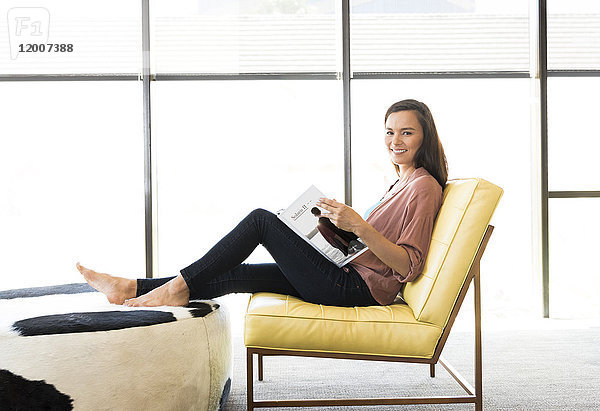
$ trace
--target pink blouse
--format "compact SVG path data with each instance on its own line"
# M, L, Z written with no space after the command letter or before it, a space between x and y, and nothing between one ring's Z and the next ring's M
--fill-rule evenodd
M389 240L405 249L410 259L410 269L406 276L401 275L383 263L370 249L349 263L359 273L368 286L373 297L383 306L392 303L400 290L402 283L413 281L421 274L430 243L434 222L442 202L442 189L437 180L422 167L415 170L405 183L396 183L386 195L381 203L375 207L366 220L372 226Z

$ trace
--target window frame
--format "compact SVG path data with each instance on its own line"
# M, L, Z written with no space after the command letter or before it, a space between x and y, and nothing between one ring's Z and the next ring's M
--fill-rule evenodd
M140 74L100 74L96 73L76 75L62 74L0 74L0 81L143 81L143 90L145 215L146 277L153 278L156 268L156 212L154 154L152 150L151 115L150 97L152 81L217 80L298 80L335 79L343 81L343 105L344 133L344 173L345 203L352 205L351 122L351 80L356 79L425 79L496 78L530 78L535 89L539 91L536 101L532 101L532 109L540 126L530 135L538 149L532 155L533 174L540 177L531 183L538 205L533 217L539 224L539 230L534 231L534 241L537 245L534 257L542 262L537 274L541 279L543 317L550 318L549 284L548 207L549 199L564 198L600 198L600 191L548 191L548 110L547 77L600 77L600 69L588 70L548 70L547 63L548 44L547 21L547 0L532 0L529 18L531 35L533 42L530 53L531 67L530 71L468 71L446 72L352 72L350 64L351 13L350 0L343 0L337 12L340 20L338 27L342 37L341 72L274 72L229 74L225 73L199 74L195 73L152 73L150 63L150 9L149 0L142 0L142 36L143 66Z

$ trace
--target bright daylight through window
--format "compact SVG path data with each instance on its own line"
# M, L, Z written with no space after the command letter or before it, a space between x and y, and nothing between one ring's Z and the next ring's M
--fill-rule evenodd
M360 215L379 198L395 177L383 146L383 113L392 102L412 97L430 106L448 159L450 178L482 177L504 188L504 199L494 218L497 228L484 260L486 274L482 284L487 310L501 316L516 313L540 314L534 249L536 192L532 187L536 174L535 76L530 71L536 55L531 39L538 21L527 0L351 1L347 17L337 0L215 0L149 1L149 20L143 21L141 0L86 2L55 0L41 6L10 0L0 4L0 106L2 110L0 164L0 290L82 281L73 266L78 259L102 271L133 278L146 276L146 230L151 231L153 272L160 276L173 275L200 256L252 209L260 207L275 211L285 207L312 183L338 200L345 197L345 177L351 173L352 204ZM593 96L600 94L600 3L592 0L548 1L548 39L549 191L600 191L594 155L599 150ZM594 234L572 223L572 213L592 217L595 198L550 198L551 301L558 316L588 315L575 302L600 305L586 290L598 288L599 269L588 270L583 287L563 288L562 280L573 268L568 257L569 239L591 244ZM152 227L148 227L144 163L151 147ZM151 80L145 95L142 83L144 30L148 33ZM270 261L267 252L257 251L250 261ZM349 46L344 54L343 26L347 22ZM519 279L520 287L507 285L507 277ZM145 130L150 130L151 145L145 145ZM344 72L344 56L349 57L349 72Z

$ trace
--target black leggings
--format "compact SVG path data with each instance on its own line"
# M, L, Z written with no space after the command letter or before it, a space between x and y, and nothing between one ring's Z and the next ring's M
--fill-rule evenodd
M312 303L339 306L362 306L379 305L372 296L366 284L356 270L350 266L340 268L328 260L291 230L275 214L258 208L252 212L200 259L180 271L190 291L190 299L210 299L232 293L270 292L295 296ZM257 264L247 264L243 263L259 244L263 245L277 263ZM142 279L137 280L137 296L142 295L172 279L172 278Z

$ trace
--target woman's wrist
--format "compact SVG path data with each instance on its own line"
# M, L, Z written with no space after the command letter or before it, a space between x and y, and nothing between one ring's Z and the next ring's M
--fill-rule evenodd
M354 234L363 239L368 231L368 230L372 228L365 220L362 220L362 221L357 227L354 231Z

